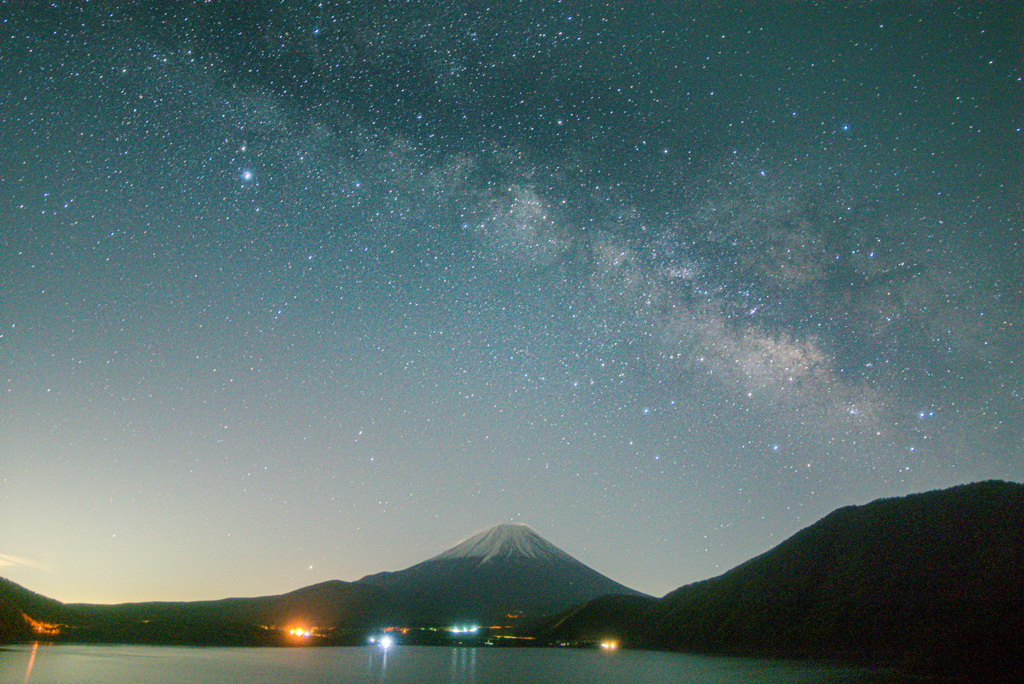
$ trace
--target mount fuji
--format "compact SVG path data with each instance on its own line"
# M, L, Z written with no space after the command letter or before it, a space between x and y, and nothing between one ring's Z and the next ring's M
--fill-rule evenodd
M525 525L502 524L471 537L443 553L404 570L372 574L354 582L328 581L280 595L207 601L130 603L116 605L62 604L0 578L0 643L38 638L41 632L58 641L212 645L280 645L297 643L287 630L301 624L320 628L306 643L345 645L363 643L366 633L396 625L432 627L456 624L528 628L536 619L563 611L604 595L645 596L596 572L547 541Z
M432 623L458 621L507 625L509 620L534 618L558 612L602 595L612 594L639 596L643 594L618 583L590 568L547 541L524 524L500 524L471 537L434 557L401 571L376 573L358 580L356 584L372 586L406 595L411 612L407 618Z

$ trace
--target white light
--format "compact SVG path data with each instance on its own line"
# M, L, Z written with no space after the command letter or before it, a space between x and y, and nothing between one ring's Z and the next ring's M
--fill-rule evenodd
M383 636L380 640L380 646L385 649L386 649L393 645L394 642L391 636Z

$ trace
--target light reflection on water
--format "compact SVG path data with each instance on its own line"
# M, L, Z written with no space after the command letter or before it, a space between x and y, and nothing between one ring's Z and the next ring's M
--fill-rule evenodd
M23 646L0 648L0 681L28 684L90 684L94 682L127 682L151 684L246 682L252 684L275 684L316 681L325 684L421 684L425 682L447 682L451 684L479 684L551 682L590 684L649 683L752 684L764 682L791 684L894 682L901 681L885 672L801 662L708 657L656 652L513 648L455 648L415 646L327 648L198 648L127 646Z
M476 682L476 666L477 648L451 648L450 677L449 684L471 684Z
M25 671L24 684L28 684L29 683L35 660L38 649L38 643L33 643Z

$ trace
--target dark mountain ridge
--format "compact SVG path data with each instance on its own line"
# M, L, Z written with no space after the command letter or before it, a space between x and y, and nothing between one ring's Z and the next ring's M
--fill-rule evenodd
M542 634L549 640L572 641L615 637L635 645L676 650L753 655L835 657L895 661L929 669L957 668L979 663L1006 664L1024 661L1024 485L991 481L841 508L770 550L716 578L684 586L658 600L637 604L606 596L549 621Z
M281 595L184 602L151 602L116 604L66 604L34 594L12 582L0 579L0 644L40 637L58 641L178 644L269 645L280 643L289 628L316 625L329 626L333 642L344 643L360 638L364 632L384 625L400 608L401 600L376 588L334 580L306 587Z
M64 604L31 591L5 578L0 578L0 644L27 640L35 637L41 628L32 626L34 621L37 625L60 623L65 613Z

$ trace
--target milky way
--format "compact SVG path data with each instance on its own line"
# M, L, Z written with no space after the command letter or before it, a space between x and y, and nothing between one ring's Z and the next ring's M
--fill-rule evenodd
M314 582L407 567L498 521L520 521L611 578L654 595L714 575L773 546L838 506L988 478L1022 479L1024 281L1021 250L1024 84L1017 10L916 4L884 7L595 8L593 3L351 3L261 1L110 6L1 3L0 330L4 391L0 405L0 574L59 600L125 601L281 593Z

